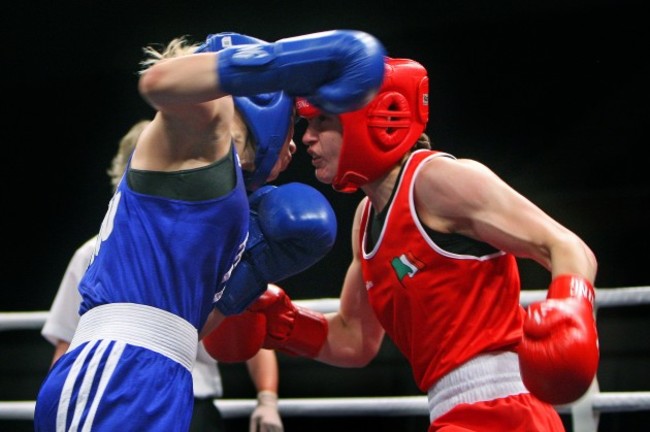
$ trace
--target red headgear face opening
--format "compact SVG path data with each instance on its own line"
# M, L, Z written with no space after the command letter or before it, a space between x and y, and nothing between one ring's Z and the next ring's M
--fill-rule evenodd
M409 59L397 59L386 57L384 81L377 95L363 109L339 115L343 130L342 142L338 170L332 183L333 188L342 192L355 192L360 186L375 180L387 172L411 149L425 129L428 119L428 79L426 69L419 63ZM319 111L304 100L299 100L297 106L298 114L309 119L316 115Z

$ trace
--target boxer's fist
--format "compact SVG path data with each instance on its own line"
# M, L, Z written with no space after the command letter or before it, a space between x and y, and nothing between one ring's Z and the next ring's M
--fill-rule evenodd
M288 354L312 358L316 357L327 339L328 329L328 324L324 314L295 305L280 287L269 284L267 291L249 308L249 312L257 312L266 316L266 335L263 346L265 348L278 350Z
M366 105L375 95L383 81L385 49L377 39L365 32L348 30L334 30L278 40L274 43L265 43L230 47L219 52L218 61L218 70L221 89L235 96L242 96L282 90L293 96L303 96L316 106L328 112L335 114L359 109Z
M217 309L227 316L240 313L267 289L267 283L280 281L300 272L313 265L330 251L336 239L337 226L335 213L326 198L314 188L300 183L289 183L281 186L266 186L259 189L249 196L250 210L249 236L243 256L231 275L220 299L216 304Z
M241 314L227 317L222 321L218 327L202 339L206 351L217 361L229 363L246 361L254 356L262 346L266 335L266 322L265 318L262 314L246 311Z
M599 350L597 333L593 310L595 294L592 284L582 277L574 275L560 275L552 280L546 301L531 304L528 309L523 329L523 338L518 350L521 373L524 384L533 395L541 400L554 405L571 403L580 398L589 388L596 374L599 360Z

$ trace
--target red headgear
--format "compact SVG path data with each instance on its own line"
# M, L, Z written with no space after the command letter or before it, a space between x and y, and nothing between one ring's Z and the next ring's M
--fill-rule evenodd
M338 170L331 184L335 190L343 192L354 192L362 185L372 181L384 174L410 150L424 131L428 120L428 95L429 85L426 69L418 62L408 59L386 58L384 81L377 95L363 109L339 115L342 126L342 144L338 164ZM297 99L297 110L299 115L308 119L318 115L319 111L304 99Z

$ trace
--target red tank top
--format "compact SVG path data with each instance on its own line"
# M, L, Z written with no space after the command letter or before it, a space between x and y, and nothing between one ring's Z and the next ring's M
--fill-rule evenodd
M425 392L445 374L480 353L497 350L510 350L520 341L523 311L519 303L520 283L516 258L499 250L484 256L456 254L444 250L429 237L417 216L414 204L414 180L420 168L435 157L453 157L447 154L422 149L413 153L404 167L377 242L372 250L366 249L369 235L370 201L366 202L362 216L360 234L363 276L371 305L388 335L411 364L413 376L419 388Z

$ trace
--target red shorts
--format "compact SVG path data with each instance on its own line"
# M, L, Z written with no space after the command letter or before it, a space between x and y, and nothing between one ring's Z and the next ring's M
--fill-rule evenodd
M565 432L564 426L558 414L553 407L540 401L526 393L493 400L468 404L464 403L458 405L431 423L428 432L501 432L505 431L512 432Z

